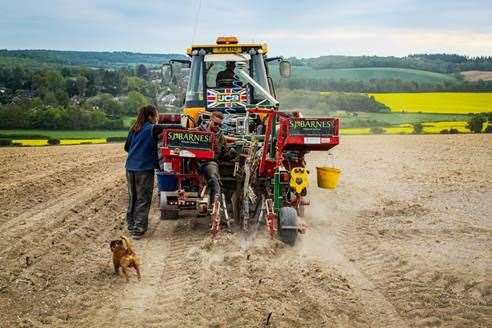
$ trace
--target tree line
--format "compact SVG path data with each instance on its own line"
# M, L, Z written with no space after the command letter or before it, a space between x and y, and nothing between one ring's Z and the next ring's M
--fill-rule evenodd
M99 128L121 129L125 127L124 118L128 116L135 116L139 107L152 102L161 90L159 84L152 83L153 73L142 64L133 68L105 69L96 69L72 67L46 67L38 69L17 65L12 67L4 65L0 67L0 128L35 128L58 129L76 129Z
M299 58L293 57L289 58L292 64L298 66L309 66L316 69L358 68L369 67L385 67L414 69L449 74L471 70L492 71L492 56L471 57L455 54L412 54L404 57L386 56L339 56L333 55L310 58ZM107 52L81 51L35 50L14 50L0 49L0 58L9 59L31 60L39 64L44 63L56 64L68 66L75 65L101 68L112 68L120 66L134 66L138 64L153 65L159 65L172 59L186 59L183 54L156 54L136 53L123 51Z
M0 58L5 58L30 60L39 63L47 63L68 66L84 66L100 68L112 68L120 66L135 66L139 64L154 65L159 65L172 59L184 59L186 56L179 54L159 54L137 53L122 51L106 52L84 51L70 51L48 50L14 50L0 49Z
M293 65L302 66L309 66L315 69L359 68L368 67L386 67L415 69L447 74L470 70L492 71L492 56L470 57L454 54L415 54L403 57L386 56L388 57L374 56L322 56L314 58L299 59L294 57L289 59Z
M448 80L437 83L410 81L403 81L399 79L375 79L367 81L339 79L341 80L327 79L301 78L292 77L288 79L282 79L278 82L281 88L296 89L316 91L360 92L365 93L392 92L436 92L440 91L463 92L475 92L492 91L492 81L478 81L474 82L468 81L456 81Z

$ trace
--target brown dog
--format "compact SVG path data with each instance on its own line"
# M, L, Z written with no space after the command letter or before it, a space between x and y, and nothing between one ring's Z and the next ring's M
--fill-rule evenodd
M118 274L120 266L125 277L127 282L129 281L127 269L131 267L135 268L139 281L141 277L139 267L138 258L132 247L131 243L127 237L121 236L121 240L114 240L110 241L110 248L113 254L113 261L115 273Z

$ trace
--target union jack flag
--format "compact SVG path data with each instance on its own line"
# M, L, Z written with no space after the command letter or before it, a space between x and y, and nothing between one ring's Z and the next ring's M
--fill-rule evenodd
M242 107L246 107L249 101L248 96L248 92L247 88L226 88L222 89L207 89L207 108L227 108Z

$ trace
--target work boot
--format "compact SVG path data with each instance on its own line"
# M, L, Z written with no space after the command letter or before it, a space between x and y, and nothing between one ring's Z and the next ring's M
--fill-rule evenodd
M143 238L144 234L145 233L138 234L136 233L132 233L131 236L133 240L139 240Z
M132 237L133 240L139 240L143 238L143 234L139 235L137 235L133 234Z
M140 228L134 228L131 233L132 239L137 240L142 239L146 231Z

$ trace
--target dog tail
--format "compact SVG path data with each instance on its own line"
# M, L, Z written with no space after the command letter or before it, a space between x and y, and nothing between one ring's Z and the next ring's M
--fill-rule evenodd
M121 236L121 238L123 241L125 245L125 247L130 253L134 253L131 242L130 241L126 236Z

